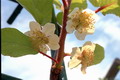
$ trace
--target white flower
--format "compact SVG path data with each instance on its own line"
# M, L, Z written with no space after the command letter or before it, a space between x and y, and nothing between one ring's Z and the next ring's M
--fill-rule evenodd
M82 48L76 48L78 47L73 48L71 55L72 59L70 60L68 66L70 67L68 68L72 68L76 67L81 64L82 65L81 70L85 75L86 71L86 68L91 65L93 64L94 56L95 44L88 41L88 42L85 43Z
M98 17L95 12L89 9L86 9L82 11L79 10L79 8L75 8L68 16L69 20L67 21L66 30L68 33L72 33L75 29L76 30L75 34L77 38L77 39L82 40L84 40L86 35L89 34L93 34L95 29L94 30L94 25L95 23L98 19Z
M58 45L59 39L59 37L55 34L54 33L55 29L55 25L51 23L48 23L43 26L42 26L38 23L33 21L31 22L30 23L30 31L26 32L25 34L30 37L32 43L35 50L40 51L46 53L49 49L49 48L53 50L55 50L59 49L59 43Z

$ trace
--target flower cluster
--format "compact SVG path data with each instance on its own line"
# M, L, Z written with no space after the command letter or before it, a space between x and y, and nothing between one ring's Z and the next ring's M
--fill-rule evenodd
M71 55L72 59L70 60L68 66L70 67L68 68L72 68L76 67L81 64L82 65L81 70L83 73L84 75L86 72L86 68L91 65L93 64L94 56L95 44L90 42L91 41L89 41L85 43L82 48L80 48L76 47L72 49L72 51Z
M98 19L98 15L95 15L97 14L93 11L89 9L86 9L82 11L78 9L80 8L75 8L68 16L69 20L67 21L66 30L68 33L72 33L75 29L76 30L75 33L75 34L77 38L77 39L82 40L84 40L86 35L89 34L93 34L95 29L94 30L94 25L95 23Z
M48 23L43 26L42 26L38 23L33 21L31 22L30 23L30 31L26 32L25 34L30 37L32 43L34 48L36 51L40 51L46 53L49 49L49 48L53 50L55 50L59 49L59 43L58 45L59 39L59 37L55 34L54 33L55 29L55 25L51 23Z

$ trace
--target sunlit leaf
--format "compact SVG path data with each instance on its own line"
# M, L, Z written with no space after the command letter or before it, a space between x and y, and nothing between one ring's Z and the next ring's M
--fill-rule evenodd
M97 64L101 62L104 58L104 48L101 46L97 44L96 45L94 53L94 60L93 64Z
M72 10L77 7L79 7L80 10L83 9L87 8L87 1L85 0L72 0L71 5L71 7L70 7Z
M48 22L51 22L52 12L52 8L53 0L17 0L20 4L30 12L35 19L35 20L41 24L44 24Z
M31 43L29 37L25 35L16 29L12 28L4 28L1 30L2 38L1 36L2 40L1 38L2 47L1 45L2 49L2 54L6 56L17 57L18 57L30 54L37 54L37 53L33 48Z
M94 6L99 7L103 6L113 3L115 3L110 6L100 11L104 14L102 15L110 14L114 14L118 16L120 16L120 0L89 0Z

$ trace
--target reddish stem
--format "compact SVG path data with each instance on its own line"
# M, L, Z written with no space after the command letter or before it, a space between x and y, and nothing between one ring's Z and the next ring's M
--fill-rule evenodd
M96 10L95 9L95 13L96 13L112 5L116 3L117 2L114 2L112 3L101 7Z
M66 1L67 0L62 0L63 2L64 10L63 21L62 28L60 36L60 42L59 40L60 47L58 51L57 60L59 63L55 65L57 66L55 67L61 68L61 66L64 56L64 48L66 36L67 32L66 33L66 28L67 16L68 14L71 1L72 0Z
M64 56L64 57L67 56L71 56L71 54L69 54L65 53Z
M59 43L60 47L58 51L57 52L56 59L58 62L59 63L55 64L55 67L53 68L51 68L50 80L59 80L60 75L62 68L62 64L65 52L64 54L64 48L66 36L67 32L66 33L66 28L67 16L68 14L71 1L72 0L62 0L64 9L63 14L64 12L63 18L63 22L62 26L61 30L62 28L60 35L60 39Z
M58 61L57 61L53 58L44 53L40 51L38 52L41 54L42 54L55 62L58 63Z

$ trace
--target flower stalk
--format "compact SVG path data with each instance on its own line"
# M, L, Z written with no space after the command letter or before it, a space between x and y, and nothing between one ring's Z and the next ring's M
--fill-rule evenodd
M108 4L106 5L101 7L96 10L95 9L95 13L97 13L102 10L116 3L117 2L112 2L114 3Z
M64 57L68 56L72 56L71 55L70 53L66 53L65 52Z
M47 57L53 61L57 63L58 63L58 61L46 54L40 51L39 52L39 53Z

